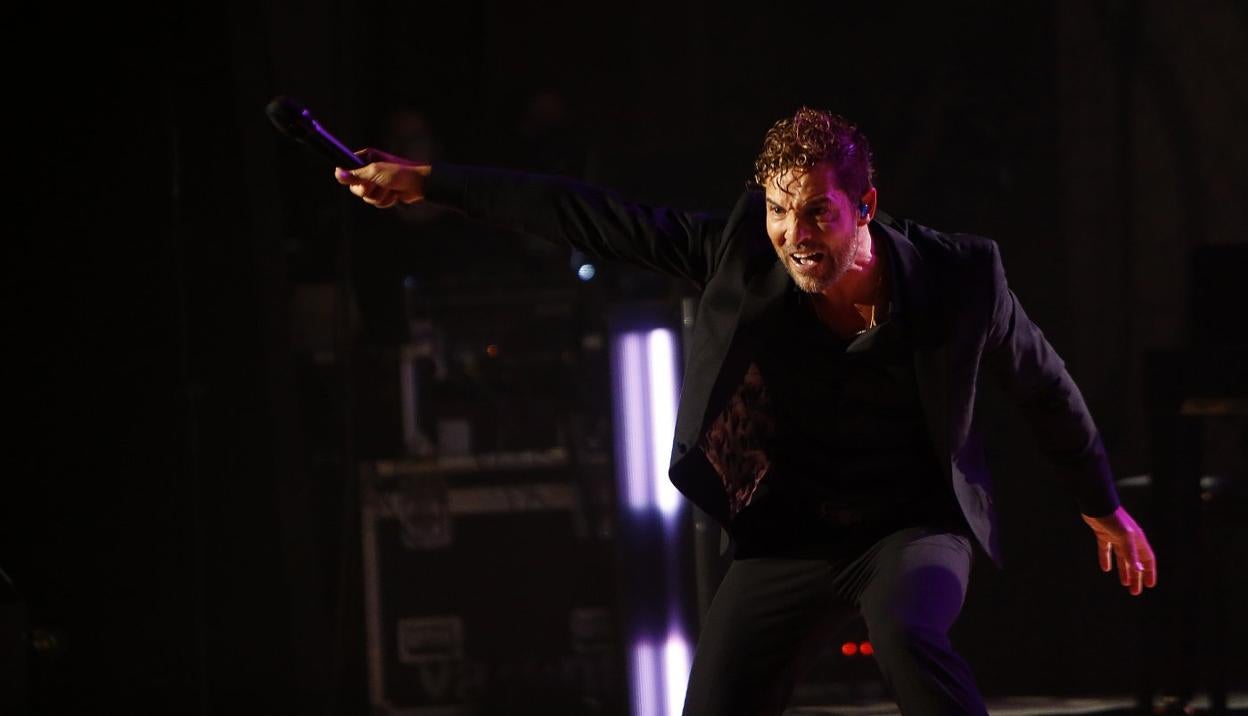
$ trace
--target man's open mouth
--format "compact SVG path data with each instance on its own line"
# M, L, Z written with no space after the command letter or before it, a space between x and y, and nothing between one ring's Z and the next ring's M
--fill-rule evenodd
M808 252L804 253L794 253L789 255L792 261L799 266L812 266L818 263L822 260L823 256L822 252Z

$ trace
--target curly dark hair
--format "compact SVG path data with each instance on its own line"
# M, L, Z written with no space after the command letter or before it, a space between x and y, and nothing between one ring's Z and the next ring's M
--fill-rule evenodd
M801 172L808 171L818 163L828 162L832 165L841 188L854 202L873 185L874 170L872 155L868 140L858 127L840 115L803 106L792 117L779 120L766 132L762 150L755 162L754 183L763 188L768 181L774 181L790 169L797 169Z

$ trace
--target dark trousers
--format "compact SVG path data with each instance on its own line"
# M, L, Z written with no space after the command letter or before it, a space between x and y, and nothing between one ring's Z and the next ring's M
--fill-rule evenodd
M859 614L864 618L877 663L904 716L987 714L969 666L953 651L947 633L961 611L972 562L972 545L967 536L934 528L914 527L889 534L859 555L846 559L772 558L735 559L712 601L696 650L684 706L684 716L780 715L791 692L820 647Z

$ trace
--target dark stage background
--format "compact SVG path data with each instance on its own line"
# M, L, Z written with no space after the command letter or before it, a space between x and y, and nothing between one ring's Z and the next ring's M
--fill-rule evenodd
M724 211L743 187L765 128L801 104L834 109L859 121L875 144L882 209L932 226L987 235L1000 242L1014 289L1064 357L1096 416L1120 477L1151 472L1145 355L1194 345L1190 261L1196 249L1242 243L1247 220L1248 14L1239 2L809 3L735 10L698 0L602 5L569 2L343 3L316 1L167 6L147 12L97 8L14 17L6 53L12 184L6 267L9 440L0 495L0 565L11 578L38 646L28 655L28 699L38 713L363 713L367 712L355 460L386 455L391 428L358 380L370 347L389 346L402 331L401 278L458 252L422 223L375 212L347 195L315 157L276 134L262 110L274 94L300 96L347 143L426 151L441 159L574 174L643 201ZM991 451L1004 519L1007 570L999 573L980 560L955 638L988 695L1130 693L1157 644L1137 639L1137 620L1171 631L1177 611L1146 612L1096 566L1092 538L1012 408L990 390L983 409L994 411ZM486 235L477 249L498 254L501 284L545 271L572 281L565 256L509 246L504 235ZM684 287L607 269L592 299L676 299ZM1162 542L1161 585L1148 601L1197 581L1203 572ZM1243 528L1231 540L1222 595L1235 604L1245 599ZM1231 614L1232 675L1245 670L1243 614ZM1228 290L1211 315L1242 322L1243 300ZM1243 459L1222 448L1215 468L1244 477ZM1158 518L1145 502L1134 511L1146 529Z

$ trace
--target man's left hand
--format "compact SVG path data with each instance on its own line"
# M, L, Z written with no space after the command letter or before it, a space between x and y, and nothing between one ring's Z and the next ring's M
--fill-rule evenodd
M1081 516L1096 535L1100 566L1103 571L1111 571L1116 555L1120 582L1134 595L1140 595L1145 587L1155 587L1157 580L1157 568L1154 554L1143 531L1124 508L1120 506L1113 513L1100 517Z

